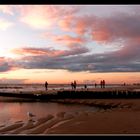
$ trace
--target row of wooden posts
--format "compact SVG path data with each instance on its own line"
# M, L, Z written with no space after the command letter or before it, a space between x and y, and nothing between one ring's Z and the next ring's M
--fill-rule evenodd
M66 90L62 91L58 91L57 94L41 94L21 93L22 94L16 93L0 93L0 96L13 97L23 98L32 99L36 99L45 100L56 99L73 98L86 99L86 98L90 99L92 98L105 99L110 98L114 99L119 98L140 98L140 91L131 91L127 90L119 91L116 90L112 91L75 91Z

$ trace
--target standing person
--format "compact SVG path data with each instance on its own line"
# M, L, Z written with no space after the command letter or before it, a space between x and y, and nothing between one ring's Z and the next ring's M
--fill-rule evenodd
M87 85L85 83L84 88L87 89Z
M105 80L102 81L103 87L104 89L105 87Z
M48 90L48 82L46 80L45 85L46 90Z
M103 86L103 81L101 79L100 85L102 89Z
M97 85L95 82L95 87L96 89Z
M74 89L74 85L72 81L71 84L72 89Z
M77 84L75 80L74 83L74 89L76 89Z

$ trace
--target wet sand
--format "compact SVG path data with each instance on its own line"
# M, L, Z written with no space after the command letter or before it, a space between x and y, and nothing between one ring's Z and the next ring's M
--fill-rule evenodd
M43 135L64 134L140 134L140 99L73 99L61 100L63 99L57 101L59 102L66 103L79 104L83 104L92 106L97 105L101 105L101 107L106 106L106 108L101 108L95 112L91 111L77 112L71 113L67 111L68 112L60 112L55 116L51 115L51 114L45 117L41 118L37 118L37 119L33 121L33 120L24 121L22 120L9 125L8 126L4 124L0 126L0 134L5 135L9 134L10 135L33 135Z

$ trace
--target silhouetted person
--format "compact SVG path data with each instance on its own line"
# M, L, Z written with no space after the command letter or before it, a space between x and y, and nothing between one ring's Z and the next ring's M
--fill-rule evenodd
M71 84L72 89L74 89L74 83L72 81Z
M45 85L46 90L48 90L48 82L46 80Z
M87 89L87 85L85 83L84 88Z
M126 85L124 82L124 87Z
M101 79L100 84L101 88L103 88L103 81Z
M74 83L74 89L76 89L77 84L75 80Z
M105 88L105 80L103 80L102 83L102 87Z
M96 89L97 85L95 82L95 87Z

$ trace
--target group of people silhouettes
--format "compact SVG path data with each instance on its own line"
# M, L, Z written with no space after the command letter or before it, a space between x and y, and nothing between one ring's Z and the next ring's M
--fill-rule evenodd
M72 89L76 89L77 85L76 81L72 82L71 81L71 85Z
M101 86L101 88L105 88L105 80L101 80L100 84Z
M72 82L71 83L71 87L72 89L76 89L77 85L76 81ZM101 80L100 83L101 88L105 88L105 80ZM45 85L45 89L48 90L48 82L46 80ZM87 89L87 85L85 83L84 88ZM95 83L95 89L97 87L97 83Z

